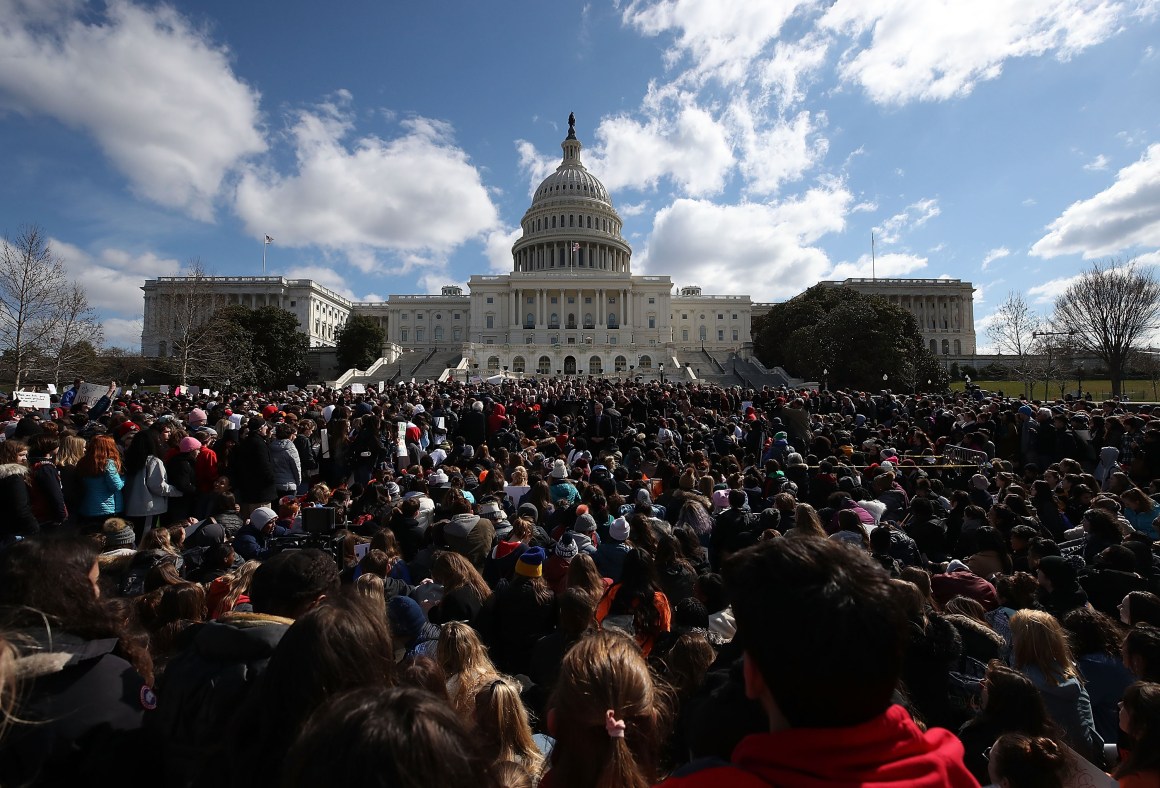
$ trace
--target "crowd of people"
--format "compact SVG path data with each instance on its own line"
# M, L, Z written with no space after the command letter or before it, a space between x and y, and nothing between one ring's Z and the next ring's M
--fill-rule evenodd
M0 786L65 785L82 776L99 784L297 786L674 786L1160 786L1160 409L1114 401L1028 401L981 392L916 394L766 389L584 378L406 384L377 390L233 391L189 397L110 388L96 403L74 401L80 380L44 411L0 403Z

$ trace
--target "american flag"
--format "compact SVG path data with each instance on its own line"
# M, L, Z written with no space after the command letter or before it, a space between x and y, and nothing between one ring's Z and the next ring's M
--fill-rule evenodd
M580 249L580 245L578 242L574 242L572 246L572 251L577 253Z

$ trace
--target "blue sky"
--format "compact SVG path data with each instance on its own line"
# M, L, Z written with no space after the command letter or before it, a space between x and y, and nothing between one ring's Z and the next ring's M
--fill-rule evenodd
M195 258L217 274L259 275L263 235L274 237L267 260L270 273L312 278L356 299L430 291L478 273L510 270L510 247L533 188L557 165L569 111L575 112L587 167L609 187L634 251L634 272L671 275L677 284L782 301L821 279L871 275L871 233L877 237L877 276L956 277L974 282L981 346L989 314L1014 290L1042 309L1092 259L1114 257L1160 264L1160 0L702 0L389 3L355 0L326 7L307 2L87 3L76 0L0 0L0 228L13 235L24 222L41 225L104 319L109 344L139 346L142 279L178 273Z

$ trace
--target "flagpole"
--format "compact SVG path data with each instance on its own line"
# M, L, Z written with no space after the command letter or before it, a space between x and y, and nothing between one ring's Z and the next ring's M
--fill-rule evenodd
M266 251L269 244L265 237L263 241L262 262L262 274L264 278L266 271Z
M876 281L876 258L875 239L875 235L872 231L872 279Z

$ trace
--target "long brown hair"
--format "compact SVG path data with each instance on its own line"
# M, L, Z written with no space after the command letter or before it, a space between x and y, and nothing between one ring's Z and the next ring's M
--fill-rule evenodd
M491 592L490 588L480 573L468 559L462 555L451 551L445 551L436 555L432 565L432 578L444 586L444 594L466 587L471 588L476 594L481 602L487 599Z
M453 706L469 720L473 710L475 692L484 681L498 674L488 655L487 650L475 630L465 623L452 621L443 625L436 646L436 660L448 678L449 690Z
M558 788L647 788L660 778L660 755L668 733L671 703L665 691L655 683L637 644L623 635L601 632L582 638L565 656L549 706L554 713L557 742L551 754L552 783ZM610 711L614 721L623 722L623 738L611 735L608 720Z

